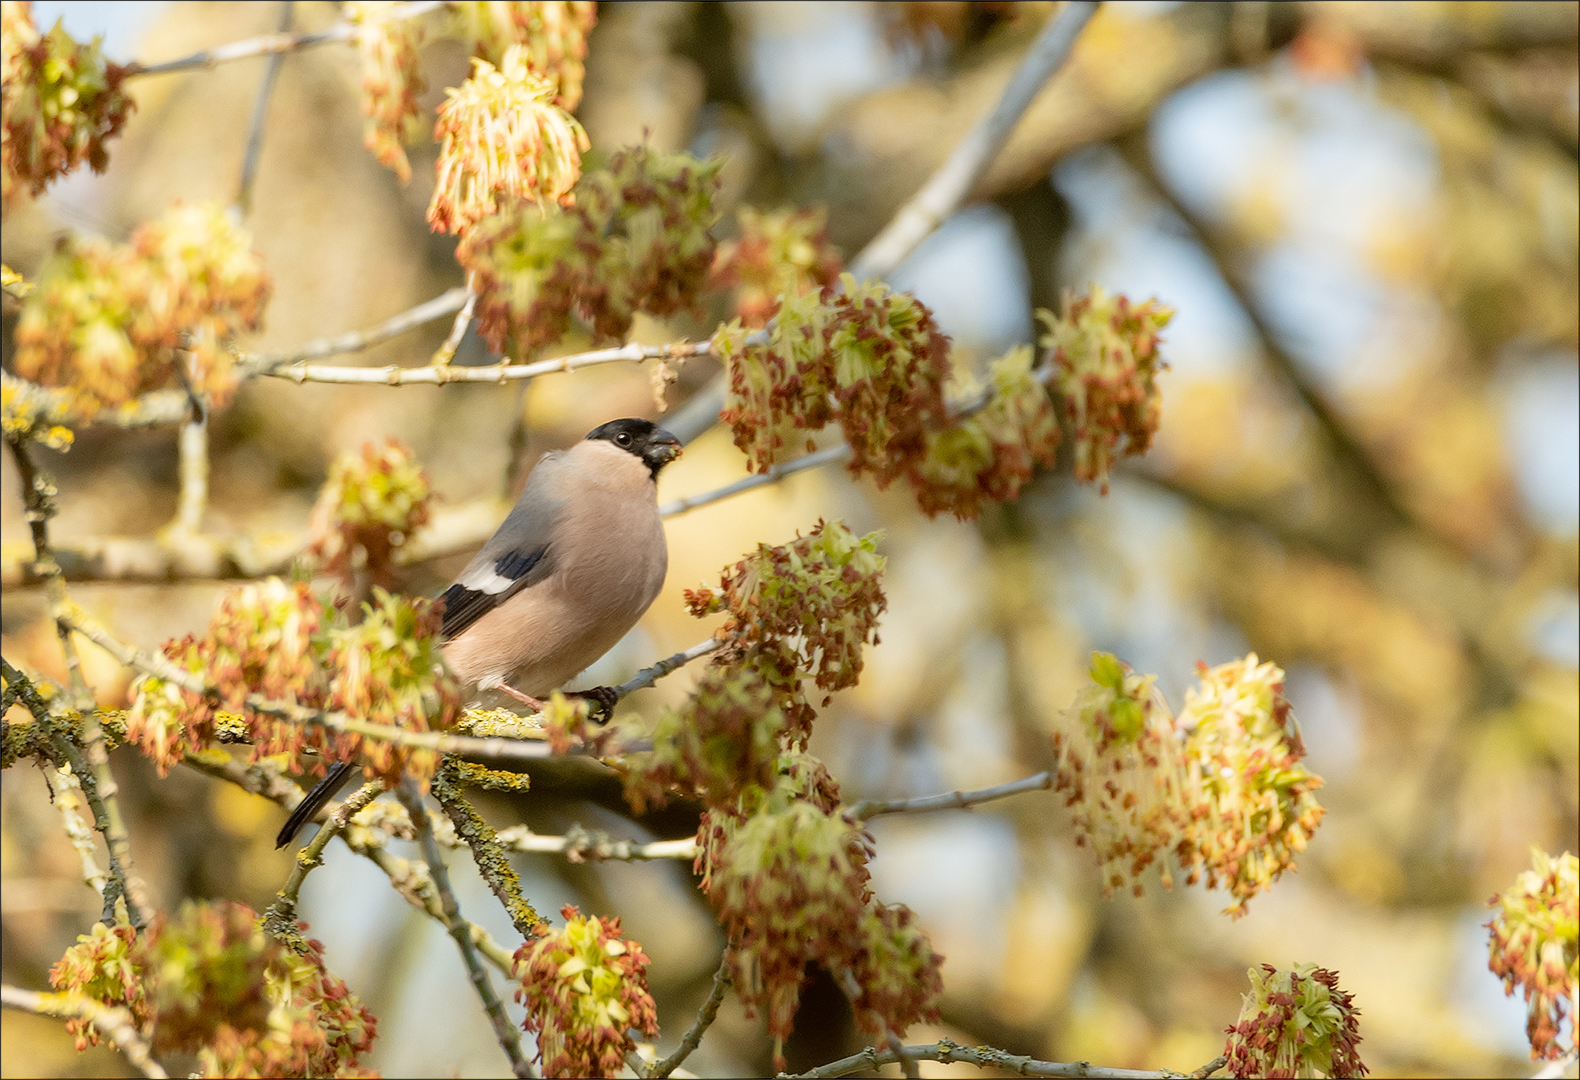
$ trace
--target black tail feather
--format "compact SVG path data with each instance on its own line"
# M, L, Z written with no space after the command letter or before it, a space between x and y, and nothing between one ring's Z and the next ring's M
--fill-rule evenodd
M282 848L291 843L302 827L315 818L321 809L331 801L344 785L351 773L359 767L354 763L338 763L331 768L327 774L304 798L292 812L278 834L276 840L276 848Z

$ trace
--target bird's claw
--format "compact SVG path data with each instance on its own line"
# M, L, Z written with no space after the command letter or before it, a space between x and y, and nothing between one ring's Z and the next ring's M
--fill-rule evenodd
M586 690L573 692L566 696L581 698L590 702L591 708L588 716L593 722L602 725L608 723L612 718L615 707L619 699L617 692L613 687L599 686Z

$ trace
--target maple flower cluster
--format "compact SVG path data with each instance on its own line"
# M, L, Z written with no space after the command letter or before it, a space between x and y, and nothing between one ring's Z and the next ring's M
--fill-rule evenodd
M105 143L121 129L135 104L121 88L126 69L103 58L99 37L84 45L73 40L59 21L47 34L38 34L27 0L0 1L0 206L7 210L25 194L38 195L48 184L86 162L95 172L102 172L109 161Z
M554 104L572 113L581 101L587 51L587 38L596 22L597 5L589 0L460 0L450 5L459 35L473 54L498 65L511 44L524 45L532 69L555 85Z
M1041 343L1050 354L1047 368L1035 367L1030 347L1016 348L991 364L982 382L954 376L947 337L938 331L931 312L915 298L844 274L837 285L808 291L817 249L778 223L781 252L760 236L746 235L715 275L717 281L742 280L746 315L718 329L712 348L726 366L729 390L722 414L753 471L766 472L793 452L816 447L811 434L837 421L851 449L851 474L870 473L880 489L902 477L911 483L921 510L931 516L947 511L964 520L976 516L985 503L1015 499L1037 466L1052 467L1061 437L1060 418L1046 386L1052 382L1075 437L1076 477L1104 485L1115 455L1144 453L1159 422L1158 333L1172 313L1153 300L1137 306L1094 287L1088 296L1068 296L1064 318L1038 313L1050 326ZM749 250L767 265L769 253L780 259L776 277L744 260ZM781 294L772 306L761 301L775 286ZM767 327L750 333L746 326L764 321L771 314ZM945 402L946 385L956 394L953 408Z
M1337 973L1308 964L1284 971L1267 964L1247 971L1253 989L1242 997L1242 1010L1236 1023L1225 1030L1229 1037L1224 1051L1228 1075L1235 1078L1366 1077L1368 1070L1359 1055L1358 1009L1353 1005L1353 996L1339 988Z
M963 521L975 518L986 502L1013 501L1038 467L1052 468L1061 434L1055 407L1034 367L1031 347L1022 345L991 363L984 388L967 380L956 400L983 400L982 406L941 428L927 431L925 453L910 475L920 509L930 516L947 511Z
M74 390L76 411L83 416L121 405L143 392L178 380L221 405L237 382L226 342L241 330L258 328L271 285L248 235L215 203L176 207L159 220L139 226L126 246L90 237L68 238L47 262L33 291L26 297L16 330L15 370L25 378Z
M515 998L526 1006L525 1030L537 1033L538 1058L547 1077L602 1077L619 1075L635 1046L629 1033L633 1029L654 1038L658 1032L656 1006L647 986L645 971L650 961L638 942L623 939L619 917L581 916L574 905L561 909L567 924L558 932L539 922L536 939L523 944L514 955L521 984Z
M719 662L755 670L773 691L774 702L783 714L788 735L803 746L816 715L800 691L803 673L827 694L856 685L862 672L864 645L878 643L877 622L888 606L880 582L887 560L877 552L881 531L858 537L841 522L820 521L810 534L780 546L759 545L758 551L723 571L718 589L704 587L684 593L690 611L699 618L723 610L730 614L717 633L728 643Z
M360 453L342 454L332 466L313 510L308 553L316 559L321 570L349 582L358 568L367 574L369 581L387 588L391 585L394 551L430 519L431 491L428 476L410 449L397 440L389 439L382 444L365 443Z
M838 787L822 763L803 749L816 713L801 692L803 678L828 693L856 684L864 650L886 605L879 581L885 560L876 552L879 534L859 538L840 522L820 522L811 534L775 548L766 546L722 572L719 587L687 591L688 605L696 616L728 612L719 634L725 644L685 705L667 712L652 733L653 750L625 756L627 798L638 810L660 803L676 788L705 802L696 870L730 940L736 991L749 1010L766 1013L769 1031L779 1044L791 1031L808 964L816 961L831 971L848 973L858 1025L873 1036L937 1015L941 960L906 908L878 905L869 886L870 838L859 825L845 818Z
M165 772L185 755L210 746L218 738L222 707L238 712L248 732L254 759L284 753L298 772L322 772L324 760L348 760L361 753L372 771L394 784L405 769L423 777L433 770L433 753L354 733L292 723L251 709L246 698L253 693L287 705L340 710L365 721L413 731L434 730L452 725L460 711L460 689L439 664L439 618L430 601L393 596L376 587L361 623L344 626L336 608L324 605L303 583L290 584L271 578L227 591L204 637L189 636L166 643L162 654L177 666L215 687L217 704L169 679L146 674L133 685L126 735ZM309 746L320 751L318 758L302 754Z
M878 905L870 889L871 836L842 816L837 789L820 764L793 753L781 761L782 780L773 790L748 789L734 808L713 807L703 815L696 869L731 943L730 960L737 993L750 1013L763 1012L775 1046L776 1066L783 1070L782 1041L790 1033L809 965L815 962L837 975L848 970L858 992L851 999L858 1028L873 1038L938 1016L942 961L905 907Z
M834 285L842 269L838 253L827 238L827 211L820 208L801 210L790 208L765 213L743 206L737 213L739 236L720 245L712 270L712 287L719 290L735 288L735 309L745 327L763 327L775 313L781 295L797 296Z
M514 156L491 158L473 146L472 166L481 161L484 174L503 185L494 194L543 180L543 170L554 176L586 147L569 115L581 98L587 36L596 20L596 5L585 0L461 0L450 5L446 35L457 38L494 74L478 81L482 68L462 90L449 92L466 98L475 126L459 133L463 139L478 134L476 107L483 101L496 119L491 133L497 138L512 130L516 138ZM425 88L418 56L428 29L425 19L402 13L400 0L348 0L341 10L355 24L363 74L364 143L382 164L395 171L403 183L410 179L411 171L405 149L422 131L422 110L418 99ZM551 90L545 100L555 107L536 117L545 145L535 146L529 127L510 128L512 104L499 100L500 93L521 95L518 77L523 67ZM442 140L457 121L441 117L434 137ZM455 181L469 164L457 158L449 163ZM577 149L568 157L562 152L567 128ZM515 45L521 50L511 61L512 74L505 74L507 55ZM486 172L503 163L503 173ZM455 231L446 215L444 228ZM536 95L535 82L527 97Z
M583 176L574 193L574 206L537 208L517 201L464 235L456 255L471 275L478 294L478 330L494 351L517 356L559 340L569 330L573 313L579 316L599 339L624 339L637 310L662 317L694 306L706 285L716 246L708 230L717 218L713 205L722 158L700 162L686 154L661 154L639 146L614 153L605 167Z
M1294 717L1282 692L1282 671L1272 664L1259 664L1255 655L1210 669L1200 664L1201 688L1188 691L1186 707L1174 718L1154 686L1154 677L1137 675L1110 654L1094 653L1089 685L1078 694L1052 738L1056 752L1055 787L1071 810L1078 844L1090 846L1099 862L1105 894L1129 884L1140 896L1144 870L1167 855L1186 873L1186 883L1225 887L1233 900L1225 912L1238 918L1248 901L1293 867L1319 824L1324 811L1313 794L1323 782L1300 763L1306 752ZM1173 884L1169 867L1160 863L1160 879L1166 888Z
M195 903L187 900L173 919L161 914L142 936L136 935L119 904L115 925L97 924L53 966L49 979L58 991L80 994L104 1005L126 1008L155 1053L191 1053L197 1056L198 1074L207 1077L298 1075L352 1077L375 1075L362 1068L359 1057L370 1050L378 1027L374 1017L324 965L321 944L307 940L304 953L291 952L263 933L255 912L245 904L227 901ZM67 1021L80 1049L99 1041L99 1034L83 1020Z
M364 115L364 144L382 165L393 170L403 183L410 180L411 169L404 147L416 139L422 128L419 96L426 87L419 68L419 51L425 34L422 19L388 17L401 6L400 0L348 0L341 9L346 19L358 25L357 42L363 72L361 109Z
M441 140L437 180L426 218L434 230L460 234L513 202L532 201L541 211L544 203L568 203L581 171L581 154L591 147L585 132L572 115L555 103L557 85L533 69L529 49L515 43L506 49L497 67L481 57L473 58L473 74L457 88L446 89L447 101L439 108L434 136Z
M913 297L876 282L859 284L848 273L840 277L841 290L826 288L819 293L783 297L766 340L746 333L739 319L723 328L714 337L714 350L727 367L728 392L721 418L732 426L735 441L755 472L767 472L791 445L810 444L809 434L837 420L852 450L851 472L871 472L881 488L900 476L925 452L927 427L942 427L947 417L943 391L950 374L948 339L939 331L930 311Z
M1506 994L1512 995L1521 986L1527 1005L1527 1031L1533 1059L1557 1059L1575 1050L1575 1000L1580 972L1580 860L1568 852L1556 858L1532 847L1533 868L1520 874L1512 887L1489 901L1497 910L1489 924L1489 969L1503 980ZM1569 1047L1562 1046L1559 1037L1567 1017L1569 1024Z
M1051 351L1055 367L1054 380L1074 432L1076 478L1084 482L1098 482L1106 495L1110 469L1116 457L1141 455L1148 449L1161 420L1161 395L1155 377L1165 367L1158 353L1159 332L1173 318L1174 311L1152 299L1136 306L1123 295L1111 296L1095 284L1085 297L1066 292L1062 318L1040 310L1037 315L1048 327L1039 344Z

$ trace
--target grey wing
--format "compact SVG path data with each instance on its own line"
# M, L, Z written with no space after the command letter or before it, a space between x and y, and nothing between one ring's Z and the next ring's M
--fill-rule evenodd
M500 527L443 595L442 639L451 640L518 592L544 579L552 572L555 559L552 540L563 502L552 493L554 464L547 456L534 470L519 500Z

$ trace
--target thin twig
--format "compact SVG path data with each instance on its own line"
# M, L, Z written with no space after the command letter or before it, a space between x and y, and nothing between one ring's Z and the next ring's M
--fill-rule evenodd
M535 1075L521 1049L519 1035L507 1016L486 972L479 961L468 923L462 919L430 821L415 782L408 775L396 789L398 797L412 819L422 851L440 898L445 924L457 944L470 978L494 1029L495 1035L510 1062L515 1077L527 1077Z
M1068 59L1078 34L1096 10L1096 3L1077 0L1066 5L1045 27L1028 52L991 113L968 132L946 161L849 265L857 281L889 276L915 248L959 207L988 170L1036 95Z
M906 799L886 800L863 800L846 809L843 816L853 821L864 821L885 814L967 808L1024 792L1052 789L1055 779L1054 773L1046 771L1019 780L971 791L960 791Z
M461 310L466 305L468 290L464 287L454 287L436 297L394 315L373 327L312 340L292 350L281 352L238 355L237 371L241 379L270 374L280 367L333 356L360 352L413 329Z
M464 367L444 365L407 368L394 365L376 368L301 364L281 361L262 373L297 382L399 386L414 385L444 385L461 382L502 384L513 380L530 379L546 374L573 371L583 367L620 361L633 362L654 359L670 359L703 355L711 351L711 342L704 342L652 346L636 344L569 355L526 364L498 364Z
M297 34L277 33L257 36L202 51L180 59L149 65L134 62L125 69L125 77L170 73L195 69L211 68L219 64L251 57L289 52L334 42L348 42L356 39L361 28L357 23L342 21L321 32ZM445 6L443 0L411 0L379 17L377 22L417 17Z
M275 52L270 57L254 106L249 125L249 134L236 196L234 203L243 218L250 213L253 188L261 155L263 136L269 101L285 57L285 52ZM294 0L284 0L278 32L283 35L289 30L294 12Z
M1183 1080L1188 1077L1208 1076L1222 1066L1224 1059L1220 1058L1189 1074L1165 1070L1136 1070L1101 1067L1084 1062L1065 1063L1040 1060L985 1046L965 1047L946 1039L930 1045L911 1045L903 1048L903 1055L913 1061L963 1062L1006 1071L1019 1076L1070 1078L1096 1078L1100 1080ZM858 1072L872 1070L902 1060L894 1049L869 1047L862 1052L799 1074L779 1074L780 1080L807 1080L848 1076Z
M646 1070L647 1080L661 1080L670 1076L700 1044L702 1037L715 1020L731 982L729 951L727 947L714 976L709 995L699 1010L696 1020L673 1053Z
M151 1056L150 1048L139 1032L129 1011L123 1008L107 1006L80 994L39 993L8 984L0 985L0 1005L6 1008L65 1019L79 1019L89 1023L122 1052L125 1057L146 1077L162 1080L169 1075Z
M640 689L651 687L657 681L683 666L722 647L724 641L714 638L709 638L641 670L631 678L615 688L616 697L622 698Z
M310 843L300 850L287 881L263 916L261 924L265 931L288 944L300 936L296 923L296 914L300 891L308 873L322 864L324 850L332 838L342 832L353 817L385 790L383 782L373 781L365 784L350 796L331 814Z
M469 278L464 305L457 313L449 333L431 359L430 364L436 367L445 367L452 361L473 318L478 295L472 282Z
M773 484L786 477L805 470L845 460L850 454L849 445L841 444L782 463L773 465L766 473L753 475L711 491L666 502L660 506L660 514L664 517L677 516L698 508L742 493Z
M600 830L590 830L575 824L564 835L537 835L525 825L515 825L499 831L496 838L502 847L515 852L543 854L564 854L574 862L611 860L628 861L675 860L688 861L695 859L698 849L695 838L646 842L612 838Z

